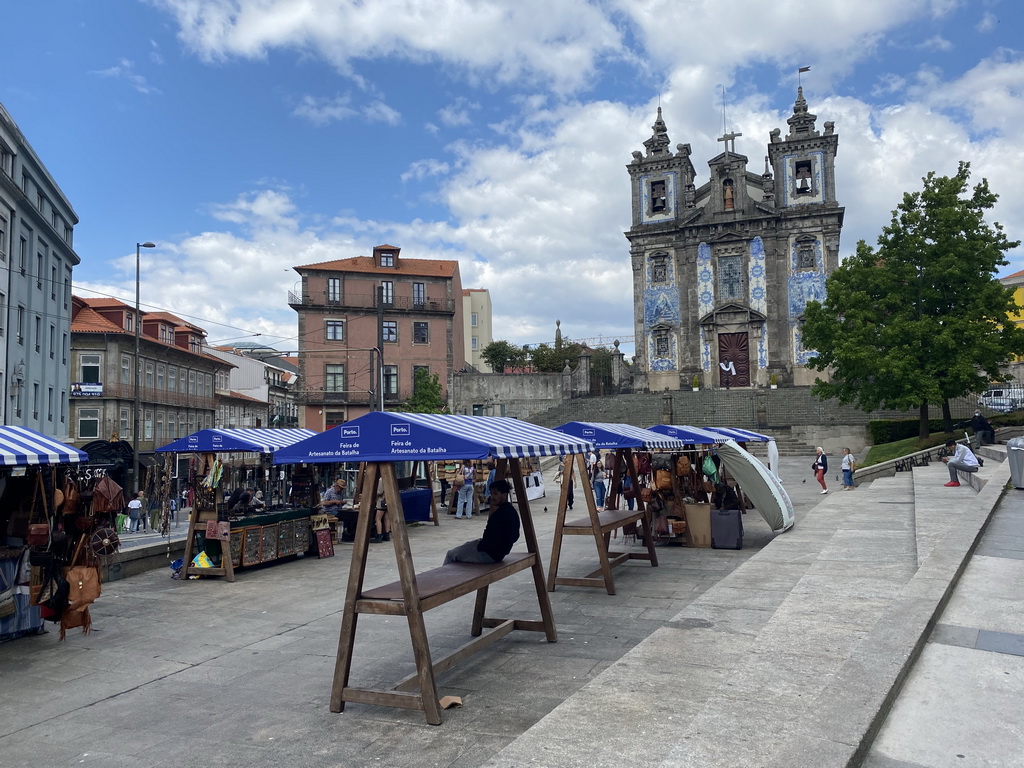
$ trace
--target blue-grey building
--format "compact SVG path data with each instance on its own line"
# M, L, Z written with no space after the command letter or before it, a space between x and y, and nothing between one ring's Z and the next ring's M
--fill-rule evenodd
M805 367L812 353L800 343L804 309L809 300L824 298L826 276L837 267L844 210L836 201L834 172L838 138L831 121L819 133L800 88L785 138L777 128L770 133L763 173L747 171L748 158L734 151L739 133L727 133L719 139L726 150L708 162L710 179L698 186L689 144L678 144L673 153L660 107L652 135L627 167L632 183L632 227L627 233L633 270L637 372L650 391L689 388L695 376L700 387L756 387L775 382L802 385L813 383L816 372Z
M64 440L69 434L69 360L72 270L80 261L73 247L73 228L79 221L70 203L4 107L0 104L0 419L4 425L21 425Z

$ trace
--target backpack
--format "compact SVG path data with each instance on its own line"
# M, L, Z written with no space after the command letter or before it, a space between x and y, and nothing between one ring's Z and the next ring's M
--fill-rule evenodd
M658 469L655 473L656 486L658 490L671 490L672 484L671 474L668 470Z
M691 463L689 457L685 455L681 455L676 461L676 474L681 477L688 476L691 471Z

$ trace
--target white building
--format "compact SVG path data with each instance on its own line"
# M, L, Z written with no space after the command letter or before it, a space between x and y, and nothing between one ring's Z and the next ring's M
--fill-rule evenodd
M492 307L489 291L485 289L463 289L463 316L465 324L465 361L479 372L491 373L491 368L483 359L481 355L483 349L493 341L492 330Z
M70 382L69 365L72 269L81 261L73 249L73 228L78 222L77 214L4 107L0 105L0 286L0 416L3 424L24 426L66 441L69 433L68 399Z

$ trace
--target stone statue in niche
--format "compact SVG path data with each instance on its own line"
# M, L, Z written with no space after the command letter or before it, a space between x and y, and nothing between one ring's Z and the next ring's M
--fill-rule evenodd
M734 189L732 179L726 179L723 183L723 205L725 210L734 210L735 206L734 195Z

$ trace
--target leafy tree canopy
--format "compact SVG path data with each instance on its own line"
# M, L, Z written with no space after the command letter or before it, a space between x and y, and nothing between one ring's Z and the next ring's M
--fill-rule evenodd
M551 372L562 373L567 363L572 369L576 364L578 359L583 350L582 345L567 340L559 348L543 343L539 344L530 351L530 361L534 370L541 372Z
M522 348L505 340L498 340L490 343L483 348L481 355L491 368L494 373L504 373L507 368L522 367L525 363L526 357Z
M442 394L442 390L438 374L431 374L427 368L418 368L415 373L412 397L403 406L404 411L415 413L441 413L444 409L446 404Z
M1007 264L1004 253L1020 244L1007 239L999 223L987 224L985 214L998 199L985 180L969 188L969 164L961 162L955 176L926 175L922 191L906 193L878 240L877 250L860 241L855 255L846 259L827 281L825 303L811 302L806 306L803 346L818 350L808 365L817 370L831 370L831 381L816 380L813 390L818 396L855 404L862 409L919 407L922 415L922 430L927 434L927 404L942 403L948 429L952 429L947 400L984 390L990 381L1003 379L1001 368L1015 355L1024 354L1024 331L1008 318L1015 309L1011 290L1004 288L995 276L999 267Z

